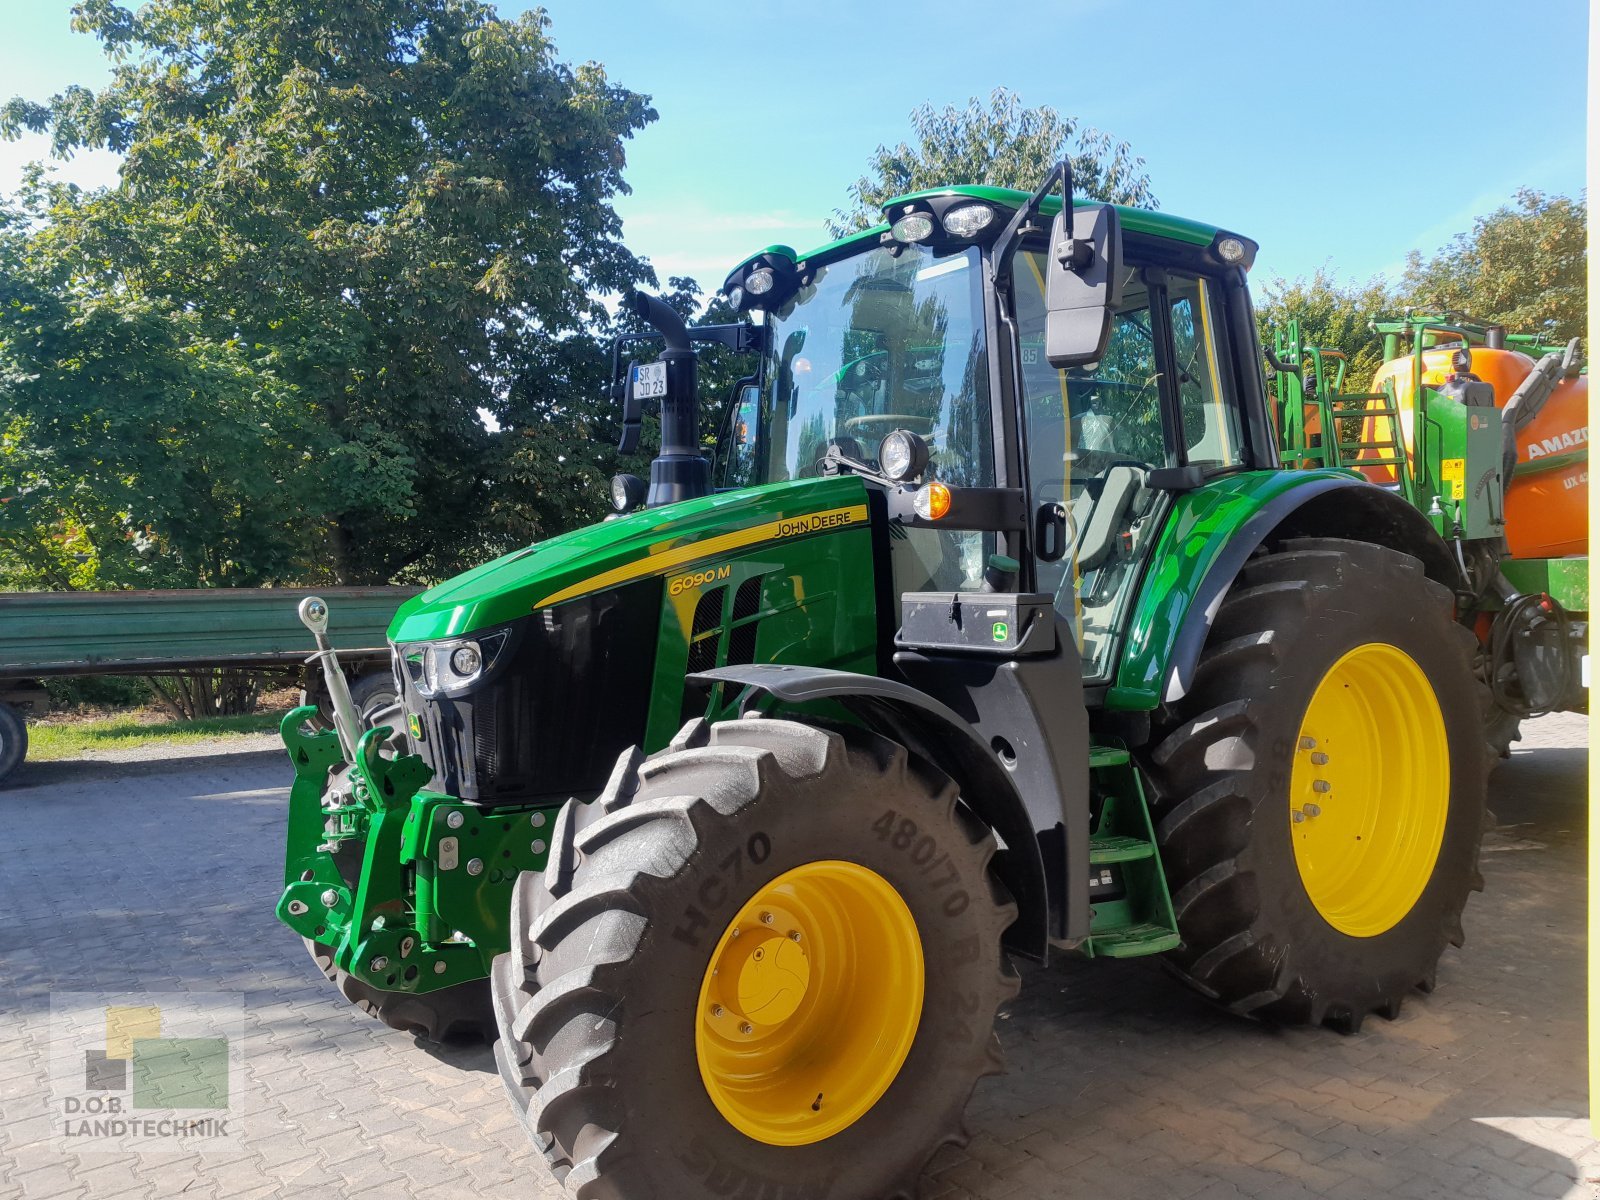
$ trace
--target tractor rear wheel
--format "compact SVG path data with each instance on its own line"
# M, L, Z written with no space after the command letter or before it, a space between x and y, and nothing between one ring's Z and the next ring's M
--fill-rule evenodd
M562 810L543 876L525 872L513 894L512 947L492 971L500 1072L517 1109L570 1194L583 1200L726 1195L905 1197L939 1145L964 1141L961 1116L978 1077L1000 1070L994 1013L1018 985L999 943L1017 910L988 870L995 838L960 802L955 784L890 741L854 730L834 731L786 720L748 719L712 725L692 721L666 751L649 759L625 754L601 798Z
M1482 689L1471 669L1475 640L1452 618L1453 599L1412 557L1368 543L1303 538L1250 561L1220 606L1188 695L1163 711L1148 766L1157 787L1157 831L1183 944L1168 959L1186 981L1236 1012L1286 1023L1325 1023L1353 1033L1371 1011L1393 1018L1412 987L1431 990L1444 946L1463 942L1461 914L1470 891L1482 885L1476 862L1486 813Z
M409 994L374 988L335 966L332 947L307 939L302 939L319 970L351 1004L390 1027L434 1042L492 1040L494 1030L487 978L481 978L429 993Z

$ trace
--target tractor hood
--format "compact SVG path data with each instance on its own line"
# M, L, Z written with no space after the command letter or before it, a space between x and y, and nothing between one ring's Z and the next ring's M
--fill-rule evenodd
M576 530L501 557L447 581L403 603L390 626L388 637L394 644L452 637L496 626L601 589L636 580L680 574L707 559L762 542L777 541L847 525L867 524L866 488L858 477L807 479L730 491L641 511Z

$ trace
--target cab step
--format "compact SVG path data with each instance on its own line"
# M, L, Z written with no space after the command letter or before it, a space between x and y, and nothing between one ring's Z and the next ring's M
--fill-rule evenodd
M1096 744L1090 752L1094 821L1089 844L1091 931L1079 948L1087 957L1133 957L1164 952L1179 946L1180 940L1140 773L1126 748Z
M1118 835L1093 836L1090 841L1090 863L1094 865L1128 862L1153 857L1156 848L1148 841L1140 838Z
M1136 957L1160 953L1177 948L1181 943L1181 938L1174 930L1147 923L1142 923L1093 937L1096 956L1116 958Z

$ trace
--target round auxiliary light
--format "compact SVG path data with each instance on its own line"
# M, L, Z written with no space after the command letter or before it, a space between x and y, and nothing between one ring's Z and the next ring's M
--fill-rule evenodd
M763 295L771 291L775 284L775 275L771 268L761 268L747 275L744 286L746 291L753 296Z
M905 243L913 243L923 241L931 237L934 230L934 223L931 215L924 212L912 212L901 217L892 224L891 233L896 240Z
M726 292L726 298L729 305L736 310L742 308L745 296L745 292L743 288L737 285Z
M986 204L974 203L953 208L944 215L943 223L947 232L958 238L971 238L989 225L994 217L994 210Z
M1226 264L1237 264L1243 262L1246 256L1246 250L1242 240L1230 236L1221 238L1217 244L1217 254Z
M922 438L905 430L895 430L884 437L879 446L878 459L881 470L891 479L897 482L904 482L920 475L928 463L928 448Z
M610 488L612 507L619 513L626 513L640 506L647 497L648 485L637 476L627 473L620 473L612 478Z
M915 493L913 499L913 509L916 515L925 520L940 520L949 513L953 499L951 489L946 485L935 480L926 484Z
M472 676L479 670L482 661L480 653L477 647L469 644L458 647L451 655L450 663L452 671L459 676Z

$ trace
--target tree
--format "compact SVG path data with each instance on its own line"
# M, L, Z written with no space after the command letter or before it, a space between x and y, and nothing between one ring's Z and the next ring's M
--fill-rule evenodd
M103 145L125 155L120 186L95 194L39 182L25 199L27 230L9 232L16 271L0 293L0 386L5 389L0 542L50 529L92 542L102 584L243 583L328 577L347 582L437 577L513 544L518 531L492 517L512 510L523 479L494 473L508 462L490 427L514 427L516 382L543 352L607 319L597 296L654 281L648 266L625 249L611 198L625 189L623 140L656 116L646 98L611 84L596 63L572 69L558 61L542 11L503 21L478 0L153 0L134 12L110 0L86 0L74 9L74 27L97 36L117 66L102 92L72 87L43 104L16 98L0 108L0 132L48 131L58 152Z
M1257 299L1256 314L1262 345L1272 348L1274 330L1292 318L1299 319L1305 344L1342 351L1347 357L1346 391L1365 392L1382 362L1382 343L1370 330L1370 322L1395 308L1395 300L1381 276L1358 284L1343 284L1324 268L1319 268L1311 279L1302 278L1289 282L1279 278L1267 281Z
M620 407L609 393L610 342L617 334L650 332L636 317L608 316L584 331L557 339L532 339L524 346L520 369L509 393L507 411L510 427L499 441L496 477L509 484L489 501L494 508L494 526L512 529L517 543L531 542L603 518L610 510L610 477L624 471L648 478L650 461L659 448L660 432L657 415L645 412L638 452L624 456L616 448L620 433ZM754 360L718 346L700 346L698 369L702 443L714 447L725 415L725 403L737 378L754 371ZM740 319L721 297L714 297L702 307L702 291L694 279L673 276L660 297L690 325L727 324ZM641 342L625 348L624 366L629 359L649 360L659 351L659 343Z
M1142 159L1133 155L1130 145L1093 128L1081 128L1078 120L1047 106L1027 108L1017 94L1003 87L995 89L986 104L974 96L964 109L924 103L912 111L913 142L890 147L880 145L870 157L868 171L848 188L849 202L828 224L835 237L878 223L884 203L894 197L924 188L954 183L975 183L1032 191L1065 155L1071 158L1077 196L1148 208L1158 207Z
M1476 220L1471 232L1460 234L1426 262L1416 250L1409 254L1400 290L1406 302L1423 310L1459 312L1480 320L1505 324L1511 332L1540 334L1552 342L1584 335L1587 317L1586 270L1586 205L1584 199L1550 195L1530 189L1519 189L1512 203Z

